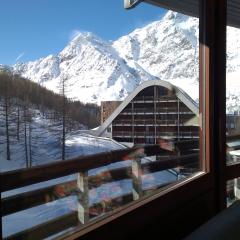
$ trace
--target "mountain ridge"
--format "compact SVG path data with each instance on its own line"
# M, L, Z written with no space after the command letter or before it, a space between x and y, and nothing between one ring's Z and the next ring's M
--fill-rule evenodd
M127 35L123 36L112 42L103 40L99 37L92 33L86 32L81 32L74 37L61 52L55 55L51 55L31 62L18 64L14 66L14 71L25 77L41 84L53 91L58 92L59 82L62 78L67 79L68 89L68 97L85 102L101 104L99 103L104 100L122 100L140 84L144 81L156 79L166 80L181 88L197 101L198 97L198 67L199 63L198 56L198 19L189 17L169 10L162 19L153 22L141 28L136 29ZM239 71L240 67L240 43L237 47L234 43L236 38L240 37L240 32L238 29L228 28L228 60L227 73L233 75ZM228 94L227 99L234 99L230 96L237 96L240 85L234 79L228 87L227 92ZM240 104L239 100L233 104L230 104L229 111L235 111Z

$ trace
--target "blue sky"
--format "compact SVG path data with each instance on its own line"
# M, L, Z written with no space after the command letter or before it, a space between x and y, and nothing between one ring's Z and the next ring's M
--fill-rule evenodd
M32 0L1 0L0 27L1 31L0 46L0 64L6 64L11 65L17 62L23 62L37 59L38 58L57 53L63 49L76 31L88 31L93 32L97 35L106 40L114 40L130 32L136 28L143 26L154 20L160 19L164 12L162 9L143 3L134 9L126 11L123 7L123 0Z

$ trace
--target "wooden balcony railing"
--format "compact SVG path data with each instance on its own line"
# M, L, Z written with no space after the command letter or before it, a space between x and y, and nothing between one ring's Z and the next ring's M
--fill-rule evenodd
M140 198L148 189L143 189L141 177L145 174L181 167L188 166L194 164L198 169L198 152L181 156L179 156L180 151L184 152L189 145L189 141L181 141L157 145L141 146L129 149L117 150L68 160L34 167L29 169L23 169L6 172L1 173L1 190L3 192L60 177L66 176L72 174L76 174L77 179L39 189L17 194L12 196L1 198L1 217L43 204L71 196L76 196L78 200L78 206L77 210L71 212L31 228L4 238L7 239L41 239L62 231L70 227L80 226L89 222L92 218L96 217L96 209L100 209L102 206L100 202L89 204L89 190L96 188L104 183L126 179L132 179L132 193L125 194L121 195L121 203L118 197L111 199L111 204L112 208ZM93 176L88 175L89 170L108 165L113 163L131 160L132 165L102 172ZM141 164L141 159L147 156L161 155L167 153L172 157L166 160L152 161ZM198 141L191 141L193 147L198 147ZM165 186L166 184L155 186L157 188ZM63 190L60 195L58 193L59 188Z

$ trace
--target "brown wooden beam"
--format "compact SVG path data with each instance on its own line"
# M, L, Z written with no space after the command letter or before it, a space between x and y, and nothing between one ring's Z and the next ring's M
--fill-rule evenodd
M142 173L145 174L164 170L171 169L178 167L182 167L186 166L190 164L197 164L199 161L199 154L197 153L195 154L191 154L183 156L174 157L168 158L170 159L164 160L154 161L150 163L146 163L142 165Z
M80 225L78 221L77 212L71 212L71 213L64 215L49 221L43 223L31 228L15 234L9 236L3 239L6 240L10 240L29 239L43 239L50 236L65 230L68 228L72 227L76 227Z
M216 212L217 212L225 208L226 204L225 176L226 150L226 15L227 11L226 6L226 0L202 0L200 3L200 65L200 111L203 115L202 122L202 135L201 146L203 151L201 155L206 162L206 170L209 171L213 179L212 183L215 187L215 192Z
M232 164L227 166L226 175L226 179L225 179L226 181L231 180L237 178L239 178L240 176L240 164Z
M76 180L72 181L71 181L64 183L55 185L44 188L22 193L8 197L2 198L2 216L3 216L19 211L36 206L50 202L58 199L61 198L60 196L57 196L57 190L64 189L69 189L73 187L73 183L76 188ZM64 197L71 195L71 194L70 190L69 193L63 190L64 194L63 198Z
M96 168L104 166L112 163L119 162L132 159L144 155L149 156L153 156L157 154L175 154L170 151L163 149L161 149L159 145L150 145L148 146L144 145L142 146L136 147L129 149L124 149L101 153L88 156L79 157L72 159L33 167L29 169L23 169L0 173L1 183L1 190L6 191L40 182L50 180L56 178L66 176L75 173L79 171L85 171Z
M60 232L66 230L71 227L75 227L82 228L83 225L79 222L78 217L78 213L75 211L69 213L51 220L35 226L26 230L17 233L4 238L4 240L32 239L42 239L51 236ZM118 197L112 199L104 204L104 200L100 202L96 203L91 206L89 210L90 218L97 217L104 213L106 214L111 211L128 203L133 201L133 197L132 193L128 193L130 194L125 194ZM144 189L144 191L147 195L151 191L161 188L165 187L171 183L166 184L162 184L156 185L154 189L150 188Z
M77 193L77 183L75 179L71 181L66 182L59 184L54 185L44 188L22 193L8 197L2 198L2 216L4 216L12 213L43 204L67 197L70 195ZM125 168L114 169L107 171L102 172L94 176L89 176L89 189L98 187L102 184L109 182L121 180L131 177L130 167L123 167Z
M64 183L58 184L41 189L31 191L23 193L8 197L2 199L2 216L4 216L12 213L43 204L67 197L70 195L78 193L77 188L76 180L72 180ZM142 174L146 174L178 167L182 167L190 164L194 164L198 163L198 154L188 154L190 155L182 156L172 157L166 160L155 161L142 164ZM89 189L98 187L102 184L109 182L121 180L133 177L132 176L131 167L124 167L122 168L114 169L107 171L102 172L97 175L89 177Z

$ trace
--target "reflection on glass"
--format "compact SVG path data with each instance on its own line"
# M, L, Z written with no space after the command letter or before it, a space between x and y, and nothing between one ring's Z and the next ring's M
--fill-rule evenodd
M240 199L240 178L237 178L227 181L226 189L227 199L227 206L230 206L234 201L235 203L235 201Z

